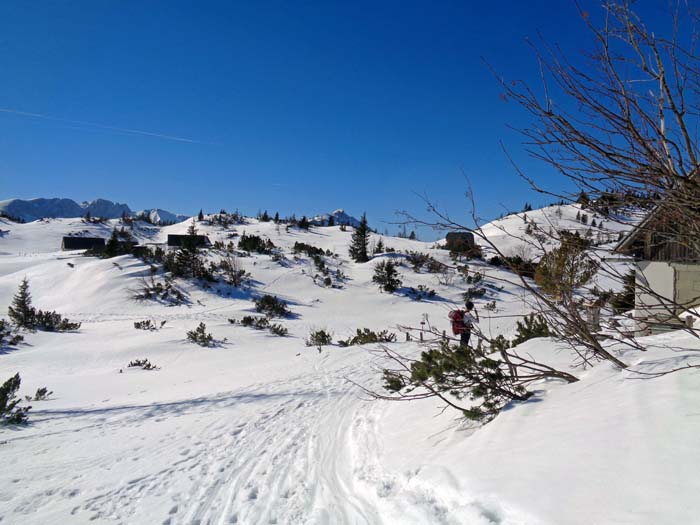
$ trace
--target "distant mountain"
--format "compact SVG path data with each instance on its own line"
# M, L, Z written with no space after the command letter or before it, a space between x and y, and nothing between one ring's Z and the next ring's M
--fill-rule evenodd
M311 224L323 226L328 224L329 219L332 216L336 225L346 225L354 227L359 227L360 221L354 217L349 215L342 209L338 209L333 212L316 216L310 219Z
M132 211L127 204L117 203L104 199L98 199L84 202L80 204L71 199L59 198L38 198L29 200L17 199L11 199L0 201L0 214L26 222L30 222L46 218L75 218L84 216L88 211L92 217L100 217L110 219L118 218L125 214L129 216L138 215ZM188 216L174 214L165 210L157 209L150 209L142 211L155 224L180 222Z
M157 208L153 209L148 209L140 211L135 214L137 216L146 216L151 223L162 225L173 224L184 221L190 217L186 215L174 214L165 210Z
M82 203L81 207L83 210L83 216L88 210L93 217L115 218L121 217L125 213L129 216L133 214L128 205L120 203L116 203L103 199L97 199L92 201Z
M0 201L0 212L11 218L18 219L26 222L30 222L44 218L57 218L78 217L84 215L86 210L74 201L70 199L55 198L51 199L38 198L29 200L12 199L3 201Z

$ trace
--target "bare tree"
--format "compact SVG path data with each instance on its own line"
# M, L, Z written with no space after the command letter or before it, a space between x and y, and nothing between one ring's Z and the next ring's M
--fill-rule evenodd
M540 66L542 87L538 89L524 82L497 76L507 100L515 101L533 117L533 125L520 130L531 156L551 166L578 189L576 193L567 193L543 186L523 172L518 171L536 191L572 201L585 194L585 205L612 222L628 222L630 215L618 212L627 204L648 211L646 219L636 226L638 242L629 242L624 248L627 253L649 260L671 260L679 262L697 262L700 258L700 164L698 158L698 132L700 124L700 56L698 52L698 11L691 3L677 2L666 16L654 21L657 25L666 25L666 30L653 30L633 11L631 2L623 0L604 4L600 19L580 9L580 15L592 38L592 49L579 61L573 60L558 48L542 41L532 46ZM640 279L637 294L646 296L647 303L661 313L656 323L678 327L700 300L700 295L682 300L665 296Z
M500 260L511 273L488 276L519 287L532 310L545 318L554 336L569 346L578 357L574 365L586 366L601 359L635 372L603 338L616 338L618 348L646 350L637 340L610 324L608 332L602 335L599 324L588 316L589 309L599 308L607 300L593 284L594 277L602 275L623 284L633 259L621 264L613 259L610 246L595 246L611 241L606 235L594 236L593 221L635 226L643 244L628 247L627 254L655 260L700 261L700 167L697 135L700 128L700 55L697 51L697 12L688 4L679 2L669 15L669 37L648 28L632 9L630 1L605 2L599 19L581 10L580 15L591 36L591 50L578 61L543 41L532 45L541 72L541 88L497 75L506 101L514 101L532 116L532 125L521 130L529 155L552 167L564 179L547 188L512 164L534 190L580 206L580 228L574 232L559 227L560 208L541 225L524 216L525 232L501 231L517 240L522 254L530 253L537 268L534 278L523 271L522 258L506 254L491 230L485 232L470 190L472 228L456 221L425 198L432 220L421 220L405 212L406 223L418 224L444 231L471 230L488 253ZM498 338L468 351L448 347L439 336L419 359L411 359L385 347L382 351L391 364L384 371L386 395L372 393L374 397L397 399L441 398L449 406L468 411L455 400L466 397L477 403L474 415L487 420L507 402L527 399L527 385L550 376L574 382L576 377L525 357ZM679 304L675 297L665 297L646 282L637 280L635 293L649 296L668 312L668 321L675 327L680 315L699 303L700 296ZM651 376L699 367L690 365Z
M238 288L244 283L248 273L243 269L239 258L234 253L227 251L223 256L219 264L220 268L224 274L227 283Z
M444 264L442 268L437 274L437 280L438 284L445 286L450 286L454 283L456 275L452 268Z

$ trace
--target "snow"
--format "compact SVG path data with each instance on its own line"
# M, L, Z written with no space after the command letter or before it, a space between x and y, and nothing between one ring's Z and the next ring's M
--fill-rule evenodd
M698 371L683 372L656 379L639 379L638 375L620 372L601 364L586 372L577 384L546 386L535 400L503 413L491 424L468 436L456 431L436 438L436 431L422 433L427 443L439 443L437 455L430 460L432 468L449 470L467 494L496 495L496 500L530 512L537 520L530 523L691 523L696 521L698 503L694 494L700 486L696 470L700 454L697 448L697 434L700 429L696 408L700 399ZM674 352L667 347L699 348L693 338L677 334L649 338L649 343L663 347L635 359L623 353L637 369L649 371L658 366L665 369L682 362L698 362L694 351ZM525 343L533 353L550 350L553 344L540 340L533 340ZM398 431L392 439L400 440L409 437ZM398 467L388 456L382 460L391 467ZM420 428L412 429L410 439L415 441Z
M304 340L312 328L330 329L338 340L363 327L396 331L396 325L418 325L424 313L438 329L448 329L446 315L468 285L457 280L452 286L441 286L433 275L400 268L405 286L427 285L438 292L435 301L414 302L400 294L381 293L371 281L373 265L387 254L361 265L347 260L347 247L351 234L336 227L313 228L308 232L251 219L234 230L266 236L283 249L287 259L281 264L262 254L240 259L255 281L249 292L219 287L208 290L183 281L191 303L179 307L131 300L131 291L148 272L148 266L128 255L105 261L59 250L61 236L73 231L108 236L117 220L98 225L69 218L17 224L0 218L0 304L3 314L23 277L28 277L34 305L83 323L78 333L26 333L26 344L0 353L0 381L19 371L24 396L45 385L56 393L47 401L33 402L28 427L0 429L0 514L3 523L284 524L488 524L693 523L700 511L699 492L700 373L695 369L648 380L604 365L573 372L582 380L569 386L555 381L539 385L534 400L510 407L484 428L468 428L436 402L394 403L368 400L353 382L378 389L380 359L366 347L305 347ZM490 292L477 302L485 336L514 335L516 316L527 312L527 297L504 281L508 272L474 261L469 268L483 272ZM644 339L648 351L634 353L618 345L615 350L638 370L656 371L698 362L700 343L690 336L674 332ZM287 300L295 317L279 321L291 331L284 339L227 322L254 312L251 297L270 292ZM328 263L349 276L342 289L327 288L314 282L315 269L306 256L295 260L290 253L295 240L338 253ZM569 351L551 340L537 339L524 343L521 350L563 367L570 363ZM162 227L139 224L135 233L140 242L164 242L169 233L185 233L189 222ZM447 254L428 243L383 236L384 244L399 250L419 250L448 262ZM186 342L185 333L202 321L221 344L206 349ZM125 367L128 361L145 357L161 368L155 372ZM197 223L199 232L228 243L228 231ZM132 323L146 319L167 322L160 331L135 330ZM420 352L421 346L400 336L394 347L411 356ZM497 312L485 311L483 303L496 299Z
M605 218L588 209L582 208L581 204L563 204L550 206L525 212L515 213L482 225L482 233L506 256L518 255L537 260L541 255L538 242L526 233L529 223L534 233L541 232L547 235L564 230L584 236L590 234L594 244L609 249L617 244L619 235L628 232L642 217L641 211L630 209L625 214L613 219ZM487 253L492 251L490 244L477 236L477 243L482 245ZM587 225L576 219L578 213L588 215ZM556 241L547 237L545 244L554 245Z

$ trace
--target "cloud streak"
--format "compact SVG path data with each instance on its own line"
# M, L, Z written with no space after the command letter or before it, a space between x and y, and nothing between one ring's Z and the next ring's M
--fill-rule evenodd
M198 144L207 144L204 142L188 138L135 129L125 128L90 122L62 118L49 115L22 111L9 108L0 108L0 113L11 114L26 117L58 122L87 126L92 128L119 132L133 135L150 137L179 142Z

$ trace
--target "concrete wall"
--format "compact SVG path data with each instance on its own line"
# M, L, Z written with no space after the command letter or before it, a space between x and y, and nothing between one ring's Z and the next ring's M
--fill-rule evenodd
M666 323L670 320L674 323L682 322L687 314L682 307L689 308L700 306L700 264L691 264L644 261L637 264L636 280L635 317L638 321L637 329L640 334L662 330L664 326L654 325L654 321ZM662 297L656 297L643 291L642 288L649 288Z
M687 308L694 307L700 305L700 264L691 264L671 263L675 271L675 280L676 302Z
M641 319L650 318L663 319L669 316L669 308L675 297L675 271L672 265L666 262L644 261L637 264L636 280L635 317ZM647 287L667 300L662 300L644 291Z

